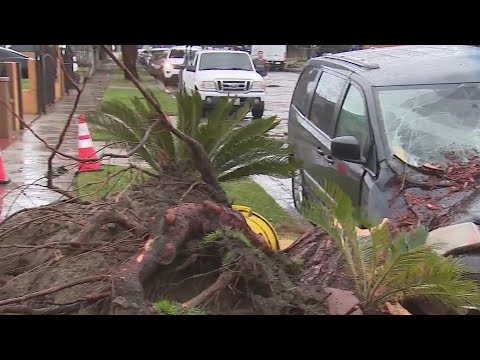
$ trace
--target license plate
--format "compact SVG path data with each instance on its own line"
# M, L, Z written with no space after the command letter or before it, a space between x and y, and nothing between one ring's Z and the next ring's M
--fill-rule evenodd
M275 62L275 64L280 64L280 62Z
M235 98L234 105L240 105L240 100L238 97L236 100Z

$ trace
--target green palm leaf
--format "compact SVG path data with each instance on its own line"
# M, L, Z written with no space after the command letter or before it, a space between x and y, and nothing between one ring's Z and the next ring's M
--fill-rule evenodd
M246 141L248 139L263 135L265 134L279 124L279 122L274 116L269 118L264 118L256 120L240 128L231 131L231 133L224 137L222 140L210 154L213 160L222 152L227 153L231 152L236 146L238 143Z
M292 165L289 157L285 156L269 156L271 157L266 157L261 160L251 163L243 164L235 168L225 172L220 173L218 176L219 181L223 182L226 181L234 180L253 175L258 174L274 176L288 176L292 170Z
M316 192L322 203L312 204L307 202L302 210L306 218L324 228L334 240L340 250L354 281L357 294L366 308L381 305L384 301L412 298L424 298L437 301L458 312L462 311L464 306L480 306L480 292L476 283L465 278L466 269L457 262L439 256L432 247L424 245L428 234L425 228L419 228L409 233L402 233L392 240L387 227L375 227L370 229L370 236L359 239L354 229L358 223L350 198L334 184L324 183L325 192L320 191Z
M106 113L94 111L90 111L87 115L88 121L100 129L112 135L112 136L126 143L127 149L132 150L140 141L143 135L141 130L137 128L136 130L132 128L122 120L112 115ZM138 155L154 169L158 171L160 170L155 154L145 145L138 150Z

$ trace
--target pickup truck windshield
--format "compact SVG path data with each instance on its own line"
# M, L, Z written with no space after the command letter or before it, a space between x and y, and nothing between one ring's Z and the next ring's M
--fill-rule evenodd
M445 166L452 157L459 161L467 161L470 155L480 155L480 84L474 83L463 83L461 84L447 84L412 86L381 87L377 89L378 101L382 116L387 140L391 152L399 158L412 166L419 167L426 163L435 164Z
M241 53L227 52L223 53L206 53L201 55L199 66L199 70L242 70L253 71L251 60L248 54Z

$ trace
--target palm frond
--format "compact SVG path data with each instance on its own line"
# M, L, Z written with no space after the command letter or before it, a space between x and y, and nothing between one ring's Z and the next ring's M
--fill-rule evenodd
M123 121L110 114L96 111L90 111L87 115L90 123L110 134L117 139L119 139L124 142L127 148L131 150L138 144L143 136L142 132L137 129L136 131ZM140 148L138 155L154 169L160 172L160 168L154 153L145 145Z
M274 117L265 118L259 119L239 128L232 130L230 134L227 134L217 146L210 154L213 160L217 157L219 153L227 153L231 152L235 148L237 144L245 141L248 139L264 135L270 130L277 126L280 122Z
M208 154L209 154L219 141L234 127L233 120L230 116L234 108L233 101L231 101L226 97L220 99L216 106L214 108L208 115L206 123L201 125L198 132L198 139L203 145Z
M370 229L370 236L358 239L355 229L357 223L354 210L349 197L333 184L324 183L325 192L317 191L318 197L323 200L321 204L306 203L301 211L306 218L325 229L337 244L352 275L357 292L365 306L377 306L391 299L399 300L407 298L424 298L437 301L458 312L462 311L464 306L480 307L480 294L477 283L465 278L466 269L457 262L437 255L433 247L424 245L428 234L425 228L419 228L409 233L401 233L392 240L386 226L378 226Z
M226 117L222 122L222 124L219 128L218 135L209 147L208 153L212 159L218 153L220 148L231 138L232 134L244 119L246 115L250 109L247 105L243 105L242 107L238 109L231 115ZM233 108L234 100L229 100L229 108Z
M292 151L292 150L289 146L278 140L261 137L255 137L237 144L236 148L229 151L223 151L216 157L211 159L215 168L220 172L226 171L232 168L243 164L257 161L269 156L289 157ZM292 157L292 164L294 164L294 160Z
M201 98L198 92L191 94L178 94L176 95L178 111L177 128L187 135L196 139L198 130L201 123L202 111L202 103ZM188 158L191 156L190 151L183 141L175 141L177 155L181 158Z
M218 178L220 182L229 181L234 179L238 179L257 174L276 176L282 175L287 176L292 172L292 166L290 157L286 156L275 156L273 155L252 163L243 164L227 171L219 174Z

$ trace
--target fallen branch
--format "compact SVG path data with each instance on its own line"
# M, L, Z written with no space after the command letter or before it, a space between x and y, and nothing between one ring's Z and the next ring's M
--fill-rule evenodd
M392 303L390 302L386 302L385 304L388 311L391 315L413 315L409 312L404 308L397 302Z
M59 137L57 144L54 149L54 151L50 155L48 159L47 186L50 188L54 186L53 183L53 167L52 162L59 149L63 143L66 134L71 124L74 115L76 111L82 94L84 90L86 85L86 81L84 81L81 88L78 90L77 95L74 102L73 107ZM66 70L63 66L64 73L66 73Z
M142 225L136 221L121 213L116 210L112 209L100 213L94 216L90 220L91 224L87 227L78 233L70 242L72 244L82 244L88 242L94 234L102 226L109 223L115 223L122 226L128 230L132 230L134 234L138 236L142 236L147 233L147 229Z
M112 292L104 292L97 294L91 295L68 304L56 305L46 308L35 309L31 307L22 305L14 306L8 306L0 307L0 314L13 314L36 315L46 315L69 314L78 311L87 306L100 300L102 300L110 296Z
M197 307L217 293L221 291L233 280L234 276L233 272L227 270L227 271L221 273L215 282L206 289L199 294L193 298L182 304L182 308L187 309L194 307Z
M131 80L144 97L154 108L159 116L159 119L153 123L156 125L160 123L169 131L185 143L190 149L195 166L200 173L204 182L210 185L215 191L215 199L222 203L227 204L228 200L224 191L220 185L217 178L212 164L206 152L201 143L174 127L170 121L168 121L160 105L153 96L145 90L138 80L133 75L129 70L113 53L106 45L102 45L103 49L108 55L124 72L128 74Z
M41 296L57 292L77 285L94 282L101 281L110 278L110 275L98 275L95 276L79 279L59 286L39 291L19 297L15 298L8 299L0 301L0 306L3 306L11 304L19 303Z

